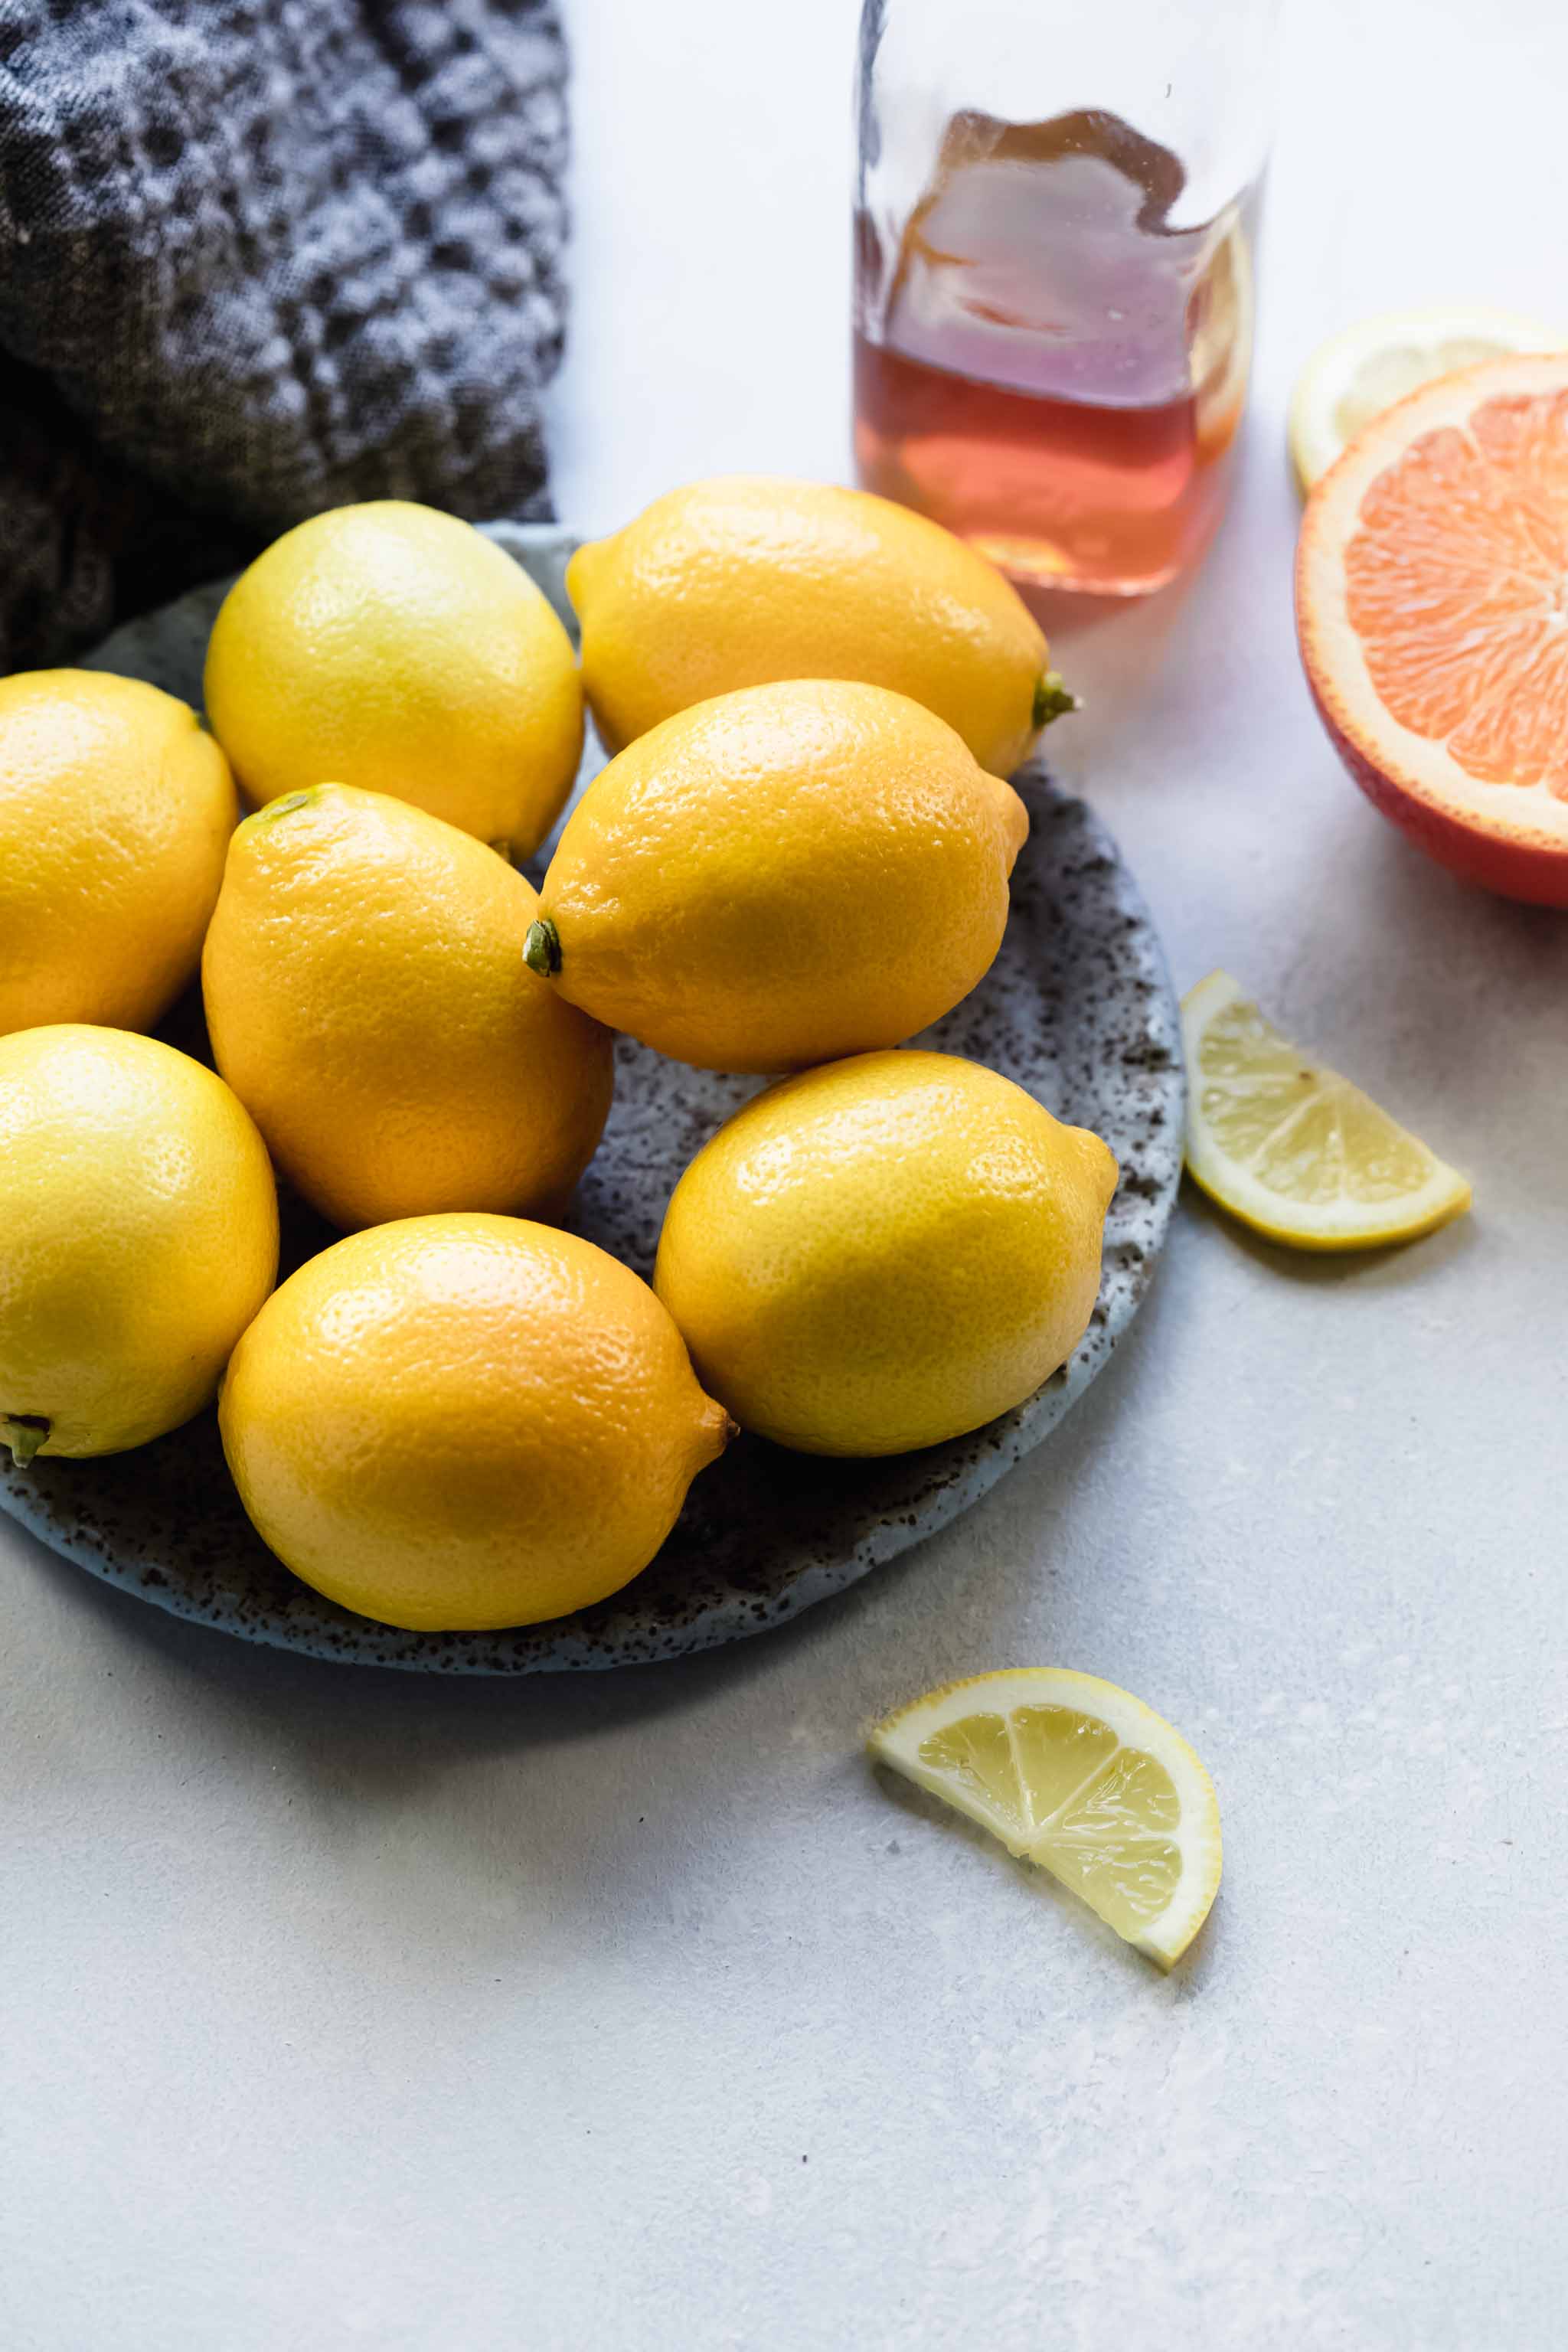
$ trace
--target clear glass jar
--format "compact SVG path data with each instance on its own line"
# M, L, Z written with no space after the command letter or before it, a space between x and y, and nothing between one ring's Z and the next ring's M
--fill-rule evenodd
M1252 339L1255 233L1272 113L1279 0L866 0L861 25L856 231L855 443L861 482L932 516L979 547L1020 583L1125 596L1163 586L1199 557L1221 518L1246 395Z

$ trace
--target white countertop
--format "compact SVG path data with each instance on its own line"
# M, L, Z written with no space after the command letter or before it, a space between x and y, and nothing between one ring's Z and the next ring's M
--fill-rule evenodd
M1293 650L1282 415L1296 362L1322 331L1371 308L1454 296L1563 310L1561 149L1568 27L1554 0L1317 0L1298 8L1261 267L1262 332L1245 479L1221 544L1187 595L1101 621L1058 648L1092 709L1052 740L1062 775L1106 812L1152 901L1179 985L1223 961L1475 1176L1474 1219L1405 1255L1361 1264L1285 1263L1188 1200L1138 1329L1062 1433L950 1532L788 1629L687 1665L503 1687L329 1668L179 1625L90 1580L0 1523L1 2337L10 2352L511 2352L515 2347L830 2351L1152 2342L1191 2352L1547 2352L1563 2342L1568 1730L1563 1484L1568 1264L1568 920L1468 893L1401 844L1344 780L1310 710ZM576 0L577 320L555 409L561 510L599 529L675 480L731 466L843 475L846 457L847 133L854 0L738 7L730 0ZM1038 1659L1107 1674L1173 1716L1207 1757L1226 1813L1226 1882L1191 1962L1163 1980L1068 1901L867 1771L858 1739L870 1715L943 1677Z

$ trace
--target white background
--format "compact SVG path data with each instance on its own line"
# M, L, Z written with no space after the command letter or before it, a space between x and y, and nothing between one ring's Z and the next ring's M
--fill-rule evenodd
M952 1531L787 1630L689 1665L516 1687L455 1686L294 1661L177 1625L0 1530L1 2338L11 2352L501 2352L501 2347L931 2347L1151 2341L1194 2351L1556 2352L1565 2330L1568 1675L1563 1665L1568 920L1466 894L1385 830L1341 775L1308 708L1292 646L1283 411L1295 366L1321 332L1371 308L1456 296L1561 312L1568 26L1553 0L1315 0L1295 11L1261 267L1261 341L1245 478L1225 536L1190 593L1079 632L1058 650L1092 707L1052 740L1061 774L1104 810L1148 890L1180 985L1224 961L1475 1175L1476 1217L1405 1255L1342 1266L1285 1263L1189 1202L1132 1339L1063 1432ZM844 474L850 0L575 0L576 318L554 415L561 511L598 530L678 479L731 467ZM1068 1901L867 1771L858 1745L868 1717L937 1679L1037 1659L1109 1674L1176 1717L1211 1762L1226 1813L1226 1888L1191 1962L1163 1980Z

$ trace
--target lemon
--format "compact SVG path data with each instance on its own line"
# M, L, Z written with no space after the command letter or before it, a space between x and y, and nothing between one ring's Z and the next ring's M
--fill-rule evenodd
M23 1464L37 1454L90 1456L135 1447L181 1424L211 1399L230 1349L271 1289L278 1260L277 1200L268 1157L255 1127L231 1091L210 1070L158 1041L114 1029L68 1024L41 1026L0 1039L0 1439Z
M226 845L239 812L226 760L188 706L141 681L88 670L24 672L0 681L0 1033L61 1022L151 1027L194 975L222 873Z
M701 1380L742 1424L784 1444L816 1454L875 1456L930 1444L980 1426L1029 1397L1070 1354L1086 1329L1099 1288L1103 1220L1118 1174L1110 1150L1092 1133L1063 1126L1012 1081L959 1056L913 1051L865 1055L786 1079L742 1107L697 1155L676 1186L660 1240L654 1284L687 1339Z
M1233 222L1204 263L1187 302L1188 371L1193 389L1197 464L1215 463L1226 453L1238 432L1245 411L1254 341L1255 290L1251 237L1240 222Z
M872 1755L989 1830L1014 1855L1037 1864L1083 1899L1120 1936L1166 1969L1182 1957L1208 1915L1220 1882L1222 1855L1219 1810L1210 1777L1185 1738L1142 1701L1107 1681L1070 1670L1041 1667L982 1675L936 1689L879 1722L868 1738Z
M1373 1247L1416 1239L1469 1208L1469 1184L1344 1077L1309 1060L1270 1025L1231 975L1217 971L1189 992L1182 1005L1189 1085L1186 1168L1199 1185L1234 1216L1278 1243L1319 1252Z
M599 735L612 752L689 705L742 688L802 677L856 679L907 694L949 722L984 767L1005 778L1024 761L1042 726L1073 703L1048 666L1047 642L1013 586L984 559L935 522L875 495L791 479L739 476L712 478L663 496L616 535L579 548L567 570L567 587L582 625L584 680Z
M522 947L539 902L530 885L488 847L423 811L381 795L331 783L269 803L236 831L202 966L208 1024L217 1066L256 1118L277 1163L325 1215L344 1228L459 1207L552 1216L560 1213L601 1136L614 1086L611 1035L526 969Z
M1289 416L1289 446L1298 483L1304 496L1364 425L1411 393L1439 377L1504 353L1556 352L1568 348L1568 332L1510 313L1474 306L1450 305L1381 314L1354 323L1320 344L1299 374Z
M207 652L205 689L208 717L253 804L331 779L406 800L521 858L531 853L553 824L575 776L583 740L582 689L569 637L541 591L502 551L468 523L414 503L383 501L327 511L294 528L268 549L234 584L219 611Z
M984 772L951 729L909 698L858 683L799 681L725 695L668 720L623 751L591 784L567 823L545 877L529 957L576 1005L662 1052L703 1068L772 1071L899 1042L942 1016L973 988L995 957L1007 918L1009 873L1028 825L1024 805L1009 786Z
M675 1521L692 1477L723 1450L728 1417L699 1388L678 1331L646 1284L592 1244L528 1221L473 1214L431 1216L381 1225L342 1241L306 1265L276 1292L237 1349L221 1394L220 1423L226 1456L245 1507L267 1543L309 1585L359 1613L412 1629L492 1628L558 1616L614 1593L649 1562Z

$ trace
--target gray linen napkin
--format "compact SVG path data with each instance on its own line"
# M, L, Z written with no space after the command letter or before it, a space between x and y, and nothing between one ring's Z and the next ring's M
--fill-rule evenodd
M551 0L0 0L0 671L67 657L115 620L241 561L281 529L324 506L377 496L417 497L466 515L550 515L538 394L559 362L563 321L565 45Z

